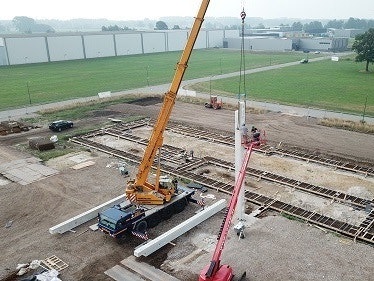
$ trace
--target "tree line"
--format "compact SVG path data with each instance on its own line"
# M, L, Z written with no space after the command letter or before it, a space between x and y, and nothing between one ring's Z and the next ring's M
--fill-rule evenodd
M369 18L369 20L350 17L348 20L343 20L333 19L324 24L320 21L312 21L308 23L303 23L300 21L278 25L285 31L304 31L308 33L325 33L327 28L346 29L358 29L367 30L370 28L374 28L374 20ZM56 32L49 22L49 24L42 24L37 22L31 18L23 16L13 17L12 24L18 32L22 33L45 32ZM241 24L225 24L226 17L221 19L216 19L215 23L207 20L204 24L205 28L210 29L220 28L231 29L241 29ZM175 19L170 28L166 22L160 20L148 27L157 30L180 29L180 25L174 22L177 20ZM102 25L101 30L104 31L114 31L133 30L137 28L129 23L130 28L126 26L122 27L116 24L106 26ZM245 29L254 28L258 28L262 29L266 28L264 24L257 21L257 25L251 25L245 22ZM10 28L0 24L0 32L6 32ZM143 21L137 21L139 24ZM249 22L251 22L251 18L249 18Z

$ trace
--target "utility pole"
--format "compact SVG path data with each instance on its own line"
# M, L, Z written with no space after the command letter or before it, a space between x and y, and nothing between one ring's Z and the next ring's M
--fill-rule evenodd
M365 123L365 119L364 121L366 110L367 102L368 98L368 94L366 94L366 96L364 106L363 114L362 121L360 122Z
M29 99L29 103L31 106L31 98L29 86L29 81L27 81L27 90Z

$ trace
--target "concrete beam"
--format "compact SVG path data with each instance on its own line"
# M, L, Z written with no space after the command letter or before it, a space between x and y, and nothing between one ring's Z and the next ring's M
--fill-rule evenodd
M222 199L212 205L207 207L203 210L192 217L188 219L172 229L166 232L159 236L155 239L151 240L145 244L141 245L134 249L134 254L136 257L145 256L152 254L152 253L178 237L210 217L226 207L227 207L226 200Z
M49 231L51 234L55 234L59 233L62 234L88 221L96 217L98 213L112 206L124 201L125 200L124 195L121 195L89 210L68 220L61 223L50 228Z

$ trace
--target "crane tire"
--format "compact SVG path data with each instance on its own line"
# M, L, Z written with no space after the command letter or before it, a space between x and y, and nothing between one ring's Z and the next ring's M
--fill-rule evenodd
M171 218L174 212L174 209L173 205L169 205L169 206L164 209L163 208L162 214L162 218L163 220L167 220Z
M146 220L148 227L148 228L152 228L158 225L162 220L162 218L158 215L156 214L151 216Z
M145 220L141 220L143 221L138 222L135 227L135 229L136 231L141 233L145 233L147 229L147 222Z
M174 213L178 213L182 212L185 208L186 204L186 200L184 199L180 199L182 200L178 201L173 204L174 208Z

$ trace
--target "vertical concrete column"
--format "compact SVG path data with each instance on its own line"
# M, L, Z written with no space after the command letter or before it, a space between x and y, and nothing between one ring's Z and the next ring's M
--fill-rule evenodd
M10 64L11 66L8 53L7 43L6 38L3 38L4 42L4 45L6 54L6 58L9 66Z
M84 39L84 35L81 35L82 45L84 57L84 59L88 58L86 56L85 44Z
M117 51L116 38L116 34L113 34L114 51L116 57L117 55Z
M45 43L47 55L48 61L48 62L52 61L50 59L50 54L48 41L48 37L47 36L43 37L45 38Z
M141 37L141 42L142 54L144 54L144 46L143 33L140 33Z
M168 34L169 36L168 32L164 32L165 47L165 52L168 52L169 50L168 41L169 43L169 39L168 36L169 38Z
M245 150L242 144L242 136L243 132L242 130L243 126L246 126L245 105L245 101L239 101L238 106L239 104L239 109L235 113L235 182L237 181L239 174L243 161ZM245 188L243 187L239 194L237 206L236 211L239 221L245 221L245 197L244 199L245 192Z

